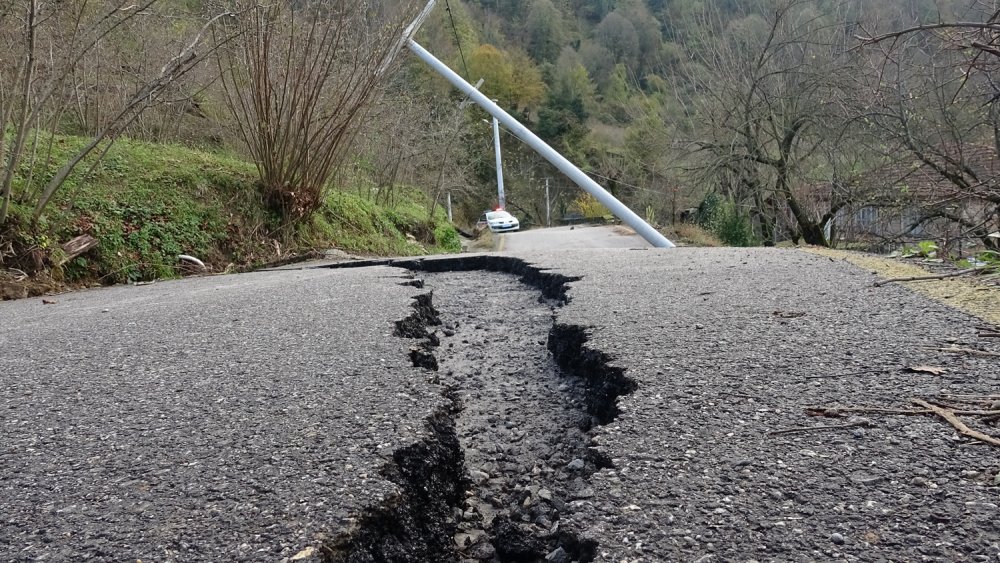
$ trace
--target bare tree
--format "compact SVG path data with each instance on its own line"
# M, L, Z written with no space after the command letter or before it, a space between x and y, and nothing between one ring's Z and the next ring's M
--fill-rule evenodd
M993 233L1000 232L1000 184L997 179L1000 168L1000 85L995 78L1000 66L1000 11L981 6L982 21L957 21L914 26L879 35L871 34L858 36L872 63L868 90L871 100L865 116L883 138L887 147L903 157L887 154L886 161L903 163L888 167L896 176L884 179L902 193L897 205L915 210L897 236L906 236L930 224L943 222L955 225L960 233L977 239L988 248L998 248L1000 242Z
M47 126L51 137L57 130L60 119L73 97L66 92L75 88L74 80L85 61L99 51L102 44L126 33L128 24L141 17L156 17L154 10L157 0L132 3L116 0L87 3L51 3L34 0L10 1L0 12L0 36L12 57L13 65L0 64L0 76L5 86L0 87L0 116L3 127L13 131L9 147L3 143L7 136L0 135L0 224L6 221L16 176L29 148L32 134ZM86 158L96 155L92 162L99 161L119 134L146 110L158 102L162 93L206 57L207 52L197 50L208 27L227 14L223 13L202 22L172 56L159 69L136 80L130 93L94 125L91 140L58 169L36 196L33 217L38 219L54 194ZM50 164L32 159L28 164L30 179L36 168ZM30 186L25 186L22 196L27 196Z
M359 0L332 2L309 0L301 2L246 6L245 15L233 23L237 40L220 52L219 63L228 104L235 119L237 130L257 167L262 192L270 206L289 224L308 216L322 204L324 193L345 155L362 117L378 90L388 64L398 50L400 36L415 10L409 3L376 13L369 3Z
M829 245L828 228L840 209L847 205L854 195L851 182L834 166L839 160L822 158L847 149L846 136L850 123L843 113L844 78L851 64L842 16L820 10L817 3L802 0L782 3L773 13L749 13L742 19L726 22L711 18L702 23L702 39L708 43L700 62L710 72L692 78L701 96L695 111L710 126L710 137L696 140L695 145L703 155L703 177L714 179L725 194L746 209L757 219L764 242L772 241L787 215L793 238L802 237L808 244Z

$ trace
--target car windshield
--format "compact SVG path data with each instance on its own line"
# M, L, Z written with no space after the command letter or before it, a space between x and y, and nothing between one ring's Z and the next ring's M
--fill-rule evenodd
M490 212L486 214L487 220L504 219L513 218L508 212L504 211L496 211L494 212Z

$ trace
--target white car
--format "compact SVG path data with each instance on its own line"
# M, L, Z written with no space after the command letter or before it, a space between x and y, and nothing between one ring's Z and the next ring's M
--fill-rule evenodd
M480 221L484 221L492 232L498 232L515 231L519 230L519 222L516 218L506 211L500 210L486 212Z

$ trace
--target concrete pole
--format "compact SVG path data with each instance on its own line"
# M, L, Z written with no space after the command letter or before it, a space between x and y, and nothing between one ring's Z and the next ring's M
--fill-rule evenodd
M519 122L413 40L411 37L406 44L412 52L484 109L512 133L527 144L605 206L616 216L634 230L654 247L671 248L675 245L635 213L550 146L539 138Z
M546 226L551 228L551 214L549 194L549 178L545 178L545 189L546 211Z
M450 192L447 192L447 215L449 223L453 223L452 206L452 201Z
M492 121L495 150L496 170L499 208L505 209L505 197L503 181L502 165L500 141L499 130L499 123L496 117L493 117Z

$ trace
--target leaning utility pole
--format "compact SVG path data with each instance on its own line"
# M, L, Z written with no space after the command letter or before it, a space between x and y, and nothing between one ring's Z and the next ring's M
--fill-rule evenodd
M551 228L551 214L549 194L549 179L547 176L545 179L545 189L546 211L546 226Z
M498 191L498 204L500 209L505 209L505 198L503 178L499 128L499 124L497 118L493 117L492 121L495 150L496 172Z
M498 122L502 124L512 133L519 138L604 205L617 217L634 230L654 247L671 248L675 245L581 170L511 116L456 73L413 40L414 34L435 4L435 0L429 0L427 5L415 21L406 29L398 45L404 44L413 53L491 115Z

